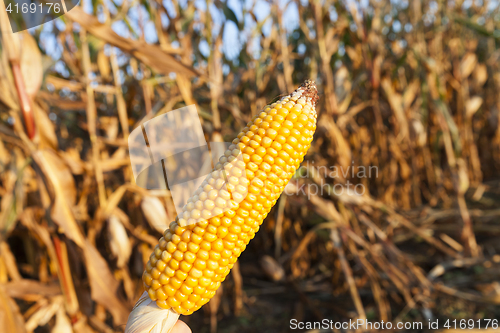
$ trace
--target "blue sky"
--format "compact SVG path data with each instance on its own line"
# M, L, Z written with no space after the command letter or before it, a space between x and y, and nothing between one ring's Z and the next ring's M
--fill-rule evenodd
M252 4L252 0L227 0L228 7L232 9L236 16L238 21L245 20L245 30L241 34L234 22L230 21L226 22L223 34L223 52L229 59L233 59L237 57L244 43L251 34L251 30L255 27L255 23L248 13L243 18L243 7L248 11ZM59 19L42 25L42 47L55 59L60 59L60 51L55 38L52 34L54 24L60 29L64 29L64 24L62 20ZM299 23L299 16L298 9L295 3L288 3L288 0L280 0L281 8L285 8L284 17L288 18L283 22L288 33L297 28ZM141 18L144 20L147 16L143 6L136 6L129 10L130 24L137 33L140 31L139 24ZM265 1L257 0L254 9L254 13L260 23L268 17L272 7ZM209 11L212 15L213 24L212 31L214 35L218 33L225 17L213 4ZM156 43L158 40L155 27L153 22L148 20L143 23L145 36L145 40L149 43ZM133 38L133 36L129 31L124 22L120 21L114 23L112 27L115 32L124 37ZM176 11L170 0L163 0L163 3L171 16L175 17ZM195 0L196 7L204 12L206 9L206 0ZM269 18L263 28L263 33L267 36L270 32L272 22ZM209 49L207 42L200 45L200 50L204 55L208 55ZM91 12L91 2L88 0L83 0L84 11ZM162 25L166 27L169 23L168 17L162 14ZM187 0L181 0L180 5L185 4ZM124 0L115 0L118 4ZM178 43L173 43L174 47L178 47ZM33 31L41 27L30 29ZM102 20L102 15L97 16ZM112 4L109 8L113 8Z
M244 15L243 12L249 10L255 1L254 13L260 23L266 20L263 29L264 35L269 35L272 22L269 18L271 7L269 3L262 0L227 0L228 7L232 9L239 21L245 20L245 30L240 32L234 22L230 21L226 22L223 34L223 51L228 60L237 58L241 48L251 35L255 23L249 14ZM156 43L158 39L154 23L146 19L148 15L143 6L136 5L129 10L130 25L137 34L140 30L139 23L142 19L147 43ZM64 29L64 24L62 20L58 19L42 26L41 45L54 60L60 59L61 50L52 32L54 24L60 29ZM280 0L280 6L284 12L283 24L289 34L299 26L299 15L296 3L288 0ZM212 35L218 34L224 19L223 14L212 4L209 10L212 15ZM135 38L130 32L124 22L120 21L114 23L112 27L117 34L129 38ZM173 18L177 15L175 8L170 0L163 0L163 4ZM252 40L251 49L254 56L258 56L260 40L258 35ZM474 4L482 6L483 0L465 0L462 6L464 11ZM343 0L349 2L353 2L363 9L368 6L368 0ZM206 0L194 0L201 13L206 11ZM206 57L210 51L208 45L205 41L200 44L200 50ZM488 9L493 10L500 5L500 0L489 0ZM81 0L86 11L90 13L92 9L90 0ZM392 4L407 6L410 0L391 0ZM162 15L162 23L165 28L169 23L167 15ZM335 21L337 16L333 8L330 12L330 18ZM179 0L180 6L186 6L188 0ZM302 5L307 5L308 0L300 0ZM109 0L103 0L111 4L108 8L113 9L114 7ZM122 1L132 1L130 0L115 0L118 5ZM63 63L58 63L57 67L64 68ZM178 43L174 42L172 46L179 47ZM434 8L431 1L430 11ZM98 17L103 20L102 13Z
M226 56L231 59L236 58L243 44L251 33L251 29L255 27L255 23L248 13L243 17L243 8L247 11L251 8L252 1L248 0L244 3L239 0L228 0L227 4L233 11L239 21L245 20L245 24L246 30L241 34L235 23L231 21L227 21L223 32L223 50ZM285 27L289 33L298 27L299 21L298 9L295 3L288 3L282 0L281 7L286 8L285 13L286 18ZM266 1L257 0L254 11L255 15L260 22L266 19L270 13L271 7ZM209 10L212 16L213 24L212 31L213 35L218 34L223 23L224 18L223 14L212 5ZM148 43L156 43L158 40L154 24L150 22L145 25L145 38ZM141 6L134 11L130 11L130 16L135 20L130 24L139 32L139 21L140 11L146 11ZM123 22L117 22L113 27L116 32L125 37L131 37ZM164 0L163 3L171 16L175 16L176 11L170 0ZM196 7L202 12L206 12L206 1L202 0L195 0ZM207 43L202 43L200 47L203 54L208 56L209 48ZM264 34L269 34L272 21L268 20L264 27ZM168 26L169 22L167 15L162 15L162 23L164 27ZM180 1L181 5L186 1ZM143 12L142 17L147 16Z

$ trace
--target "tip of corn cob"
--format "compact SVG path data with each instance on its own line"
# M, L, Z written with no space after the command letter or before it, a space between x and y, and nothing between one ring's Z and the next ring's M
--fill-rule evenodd
M317 88L315 82L311 80L306 80L298 87L294 93L298 91L307 99L309 99L312 105L315 106L319 98Z

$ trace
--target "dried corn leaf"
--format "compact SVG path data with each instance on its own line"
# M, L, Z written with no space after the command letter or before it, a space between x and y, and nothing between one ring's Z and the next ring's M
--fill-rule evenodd
M336 146L335 152L339 155L338 159L338 163L344 168L351 164L351 150L338 126L334 123L331 117L326 116L322 116L320 120L320 125L328 131L330 135L332 141Z
M473 73L474 80L475 80L478 87L482 87L484 85L488 78L488 73L487 68L485 64L478 64L476 67L476 68Z
M404 110L410 109L409 108L415 99L419 90L420 86L420 83L418 79L417 79L413 81L409 84L403 95L403 106Z
M3 141L0 141L0 173L6 171L7 166L10 162L11 161L11 157L9 153L8 153L4 144Z
M94 246L87 241L86 240L84 246L85 259L91 290L91 298L103 306L112 314L115 325L122 325L127 322L128 315L130 311L130 307L126 305L122 299L117 295L119 284L114 277L106 262Z
M34 234L42 241L45 246L52 263L56 265L55 269L57 272L59 279L60 286L65 298L65 307L67 312L71 315L78 313L79 305L69 265L65 243L61 242L57 236L52 239L48 229L35 222L32 210L27 210L21 217L22 223ZM45 292L48 294L55 291L53 290L46 290L43 288L39 288L41 293Z
M457 159L458 173L458 182L459 180L458 189L459 193L464 194L468 189L470 184L469 179L468 173L467 166L462 158L458 158L460 159Z
M0 332L5 333L25 333L26 331L23 318L19 311L17 304L5 293L4 286L0 285Z
M399 130L398 137L398 141L404 140L408 137L409 131L409 127L405 113L403 107L403 99L401 95L394 90L391 80L387 77L384 77L381 82L381 84L387 96L389 103L397 121Z
M168 74L172 72L183 74L189 77L194 76L199 76L199 73L194 69L182 63L159 47L155 45L145 43L145 42L124 38L115 33L110 26L100 23L98 19L86 13L80 7L76 7L64 16L78 23L92 34L99 38L104 42L119 48L124 52L128 52L145 64L164 74Z
M36 103L33 103L34 114L36 126L38 131L38 133L40 140L40 149L49 148L57 150L58 146L58 142L53 123L49 118L45 111L40 108Z
M32 97L35 96L42 86L43 76L42 56L36 40L27 31L21 32L22 38L22 42L20 64L23 80L25 84L25 88L28 95Z
M273 258L270 256L266 255L262 257L261 256L260 262L259 260L260 265L264 272L271 280L276 282L279 281L283 280L285 277L285 272L282 266Z
M6 52L7 58L12 61L19 61L20 55L21 42L18 34L14 34L11 27L9 17L8 17L4 2L0 2L0 32L2 39L2 50Z
M51 331L51 333L73 333L73 329L70 320L66 314L63 307L60 307L57 312L56 315L56 321L54 326Z
M150 226L162 234L168 227L170 222L167 216L165 208L162 202L156 197L151 196L147 196L143 198L141 203L141 207L145 217Z
M105 55L103 48L98 52L97 57L97 63L101 76L105 79L109 79L111 74L111 67L109 62L109 58Z
M477 56L473 53L467 53L463 58L460 64L460 70L461 76L464 80L465 79L470 75L476 66L477 62Z
M130 241L127 234L126 230L119 218L115 215L111 215L108 220L108 235L110 239L110 249L114 256L117 260L117 266L122 269L127 263L131 254L132 250Z
M34 331L37 327L46 325L56 313L63 305L63 296L57 296L44 304L32 315L30 317L26 322L26 331L30 332Z
M76 191L73 177L69 169L59 157L51 150L46 149L37 151L33 154L33 158L39 166L48 181L48 185L52 188L53 194L53 203L51 211L51 217L59 226L67 237L74 241L77 245L83 248L84 244L84 238L80 229L72 213L72 208L75 204L76 198Z
M2 180L4 189L4 194L0 203L0 228L1 232L8 235L14 226L17 218L16 205L15 189L16 183L18 179L16 173L12 170L8 170L2 174L0 179Z
M481 106L483 102L483 99L479 96L473 96L471 99L467 100L466 104L465 105L466 115L467 119L471 119Z
M7 267L6 269L10 277L13 281L20 281L21 279L21 275L18 270L16 262L16 259L11 251L9 246L6 242L2 241L0 241L0 255L2 258L4 262Z
M61 294L60 286L54 283L48 284L44 284L34 280L21 279L21 280L9 282L4 285L7 295L14 298L27 299L31 299L35 296L44 297L53 297Z

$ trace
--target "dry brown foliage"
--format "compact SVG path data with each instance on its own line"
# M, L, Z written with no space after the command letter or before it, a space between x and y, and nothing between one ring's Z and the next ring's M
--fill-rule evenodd
M197 104L208 141L230 141L249 119L264 106L308 78L316 80L320 91L318 130L304 164L213 301L195 315L184 318L195 332L288 332L290 319L342 321L352 319L427 322L428 318L473 319L498 317L500 258L500 186L500 12L497 1L397 1L370 1L368 7L352 1L247 2L242 19L224 2L146 1L92 2L87 6L100 15L89 15L78 6L45 32L8 34L2 15L0 66L0 332L123 332L129 311L142 291L141 272L162 230L176 216L169 191L147 191L134 184L126 142L130 131L153 117L185 105ZM226 24L241 34L241 51L231 60L222 50ZM289 7L298 9L297 28L287 30ZM57 43L59 51L48 57L47 34ZM157 43L146 43L147 33L156 30ZM271 8L263 19L262 6Z

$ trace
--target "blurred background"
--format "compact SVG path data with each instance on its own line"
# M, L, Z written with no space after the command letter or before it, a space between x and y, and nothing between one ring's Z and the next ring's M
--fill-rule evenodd
M326 0L268 1L86 0L66 14L39 27L15 34L9 33L5 17L1 15L0 74L0 332L43 333L123 332L129 311L142 292L141 273L156 242L176 213L168 190L148 191L134 184L127 147L128 134L150 118L193 103L198 110L207 141L230 141L266 104L295 89L304 79L315 79L320 93L318 127L311 149L298 172L210 304L188 317L182 317L195 332L289 332L291 319L306 321L328 319L336 322L366 318L371 321L422 322L439 319L441 330L446 319L475 319L494 319L500 317L500 123L500 2L493 0L332 1ZM12 18L17 29L24 28L20 16Z

